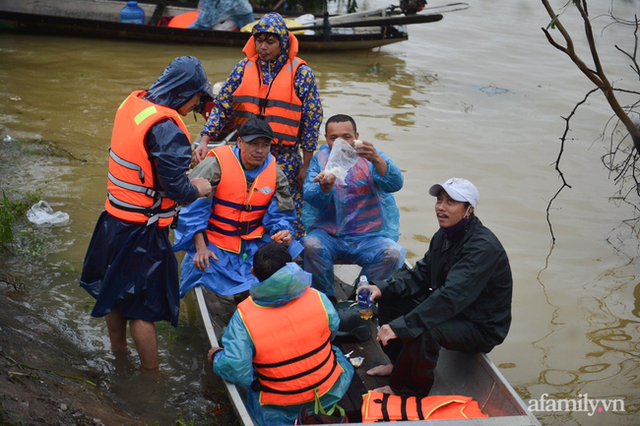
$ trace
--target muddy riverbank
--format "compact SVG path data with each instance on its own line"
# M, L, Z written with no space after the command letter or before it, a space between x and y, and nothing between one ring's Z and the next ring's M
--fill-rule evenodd
M3 424L22 425L143 425L147 423L130 414L101 387L98 375L80 368L75 361L77 355L69 351L69 343L49 324L20 300L24 295L24 291L17 291L6 281L0 279L0 419Z

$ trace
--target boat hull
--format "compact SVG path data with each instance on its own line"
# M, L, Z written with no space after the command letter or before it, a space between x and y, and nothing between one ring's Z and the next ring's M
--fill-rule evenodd
M540 422L528 410L524 402L485 353L470 354L442 349L440 353L431 395L465 395L473 398L488 417L477 419L403 422L402 425L419 425L432 424L440 426L503 426L539 426ZM388 384L388 378L371 377L365 374L368 369L381 364L388 363L388 359L375 339L376 324L372 321L372 337L364 342L356 342L337 337L333 342L346 354L351 353L352 357L364 357L364 363L356 369L356 375L348 392L339 404L347 411L351 424L360 425L360 409L362 402L362 395L371 389ZM197 286L196 291L202 316L212 342L217 342L217 337L221 332L234 310L231 302L232 298L221 298L207 290ZM361 269L355 265L335 265L336 297L341 301L353 292L353 286ZM225 381L231 399L239 419L246 426L256 425L245 407L242 390Z
M0 30L24 33L84 37L105 39L130 40L160 43L177 43L195 45L213 45L235 47L242 47L252 34L246 32L185 29L154 25L138 25L119 22L119 11L125 2L86 0L36 0L28 2L18 2L7 0L0 0ZM408 40L407 26L399 25L374 28L374 32L369 32L365 29L354 29L354 34L308 35L303 34L297 35L300 45L301 51L325 51L370 49ZM140 4L144 8L147 16L157 16L151 21L157 21L162 17L173 16L193 9L181 7Z

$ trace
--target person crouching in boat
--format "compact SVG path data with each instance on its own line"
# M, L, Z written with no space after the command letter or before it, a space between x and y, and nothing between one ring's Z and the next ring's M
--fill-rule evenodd
M387 393L427 396L433 383L433 371L436 365L440 347L468 353L489 352L506 338L511 322L512 278L508 257L497 237L474 216L479 197L478 189L466 179L452 178L443 183L434 185L429 189L429 194L436 197L435 210L440 227L431 240L428 252L412 269L399 271L393 278L383 281L374 281L370 287L370 300L378 300L380 329L377 336L392 363L370 369L367 374L375 376L391 375L390 385L377 390Z
M253 272L259 280L251 286L251 296L238 305L238 309L232 317L222 338L222 347L212 347L207 358L213 363L213 371L225 380L247 388L247 406L250 413L260 425L292 425L302 406L313 412L316 397L327 412L345 395L353 376L354 369L338 348L331 345L331 340L339 325L339 315L325 294L311 288L311 276L291 260L291 256L281 244L269 243L259 249L254 257Z
M181 211L175 233L174 251L187 251L181 266L180 297L196 286L201 285L218 294L225 296L235 295L248 291L255 279L251 272L252 259L258 248L273 239L289 248L294 259L302 250L302 245L292 238L295 210L286 177L270 153L273 132L266 122L257 118L252 118L239 127L236 146L224 145L210 151L207 157L190 172L193 179L203 178L210 182L213 189L213 199L201 199Z
M113 353L124 352L127 347L127 322L144 369L156 369L159 365L155 321L167 320L177 327L179 308L177 263L168 236L168 227L182 204L186 204L211 193L211 185L204 179L195 179L190 183L186 173L190 164L191 154L189 134L179 115L184 116L198 105L202 94L212 95L211 85L199 60L191 56L175 58L147 91L134 91L120 106L116 114L110 148L108 193L104 211L98 220L85 258L80 284L87 292L97 299L91 315L95 317L105 317Z

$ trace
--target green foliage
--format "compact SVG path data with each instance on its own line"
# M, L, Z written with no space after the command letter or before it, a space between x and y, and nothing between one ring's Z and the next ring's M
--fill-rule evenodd
M0 201L0 246L4 252L4 250L8 250L14 241L14 224L21 218L25 216L28 209L39 200L39 196L31 192L27 192L26 195L18 196L17 200L11 200L5 191L3 189Z

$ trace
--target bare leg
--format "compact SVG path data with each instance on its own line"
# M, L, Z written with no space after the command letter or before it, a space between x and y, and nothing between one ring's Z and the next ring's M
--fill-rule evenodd
M158 346L155 325L155 323L141 320L130 320L130 328L131 334L141 361L141 367L144 369L155 369L159 367Z
M126 329L127 321L122 313L116 310L114 310L105 316L109 336L111 344L111 348L112 352L116 353L125 351L127 348L127 340Z
M393 370L393 364L385 364L387 365L383 365L377 366L367 371L367 375L372 376L390 376Z

